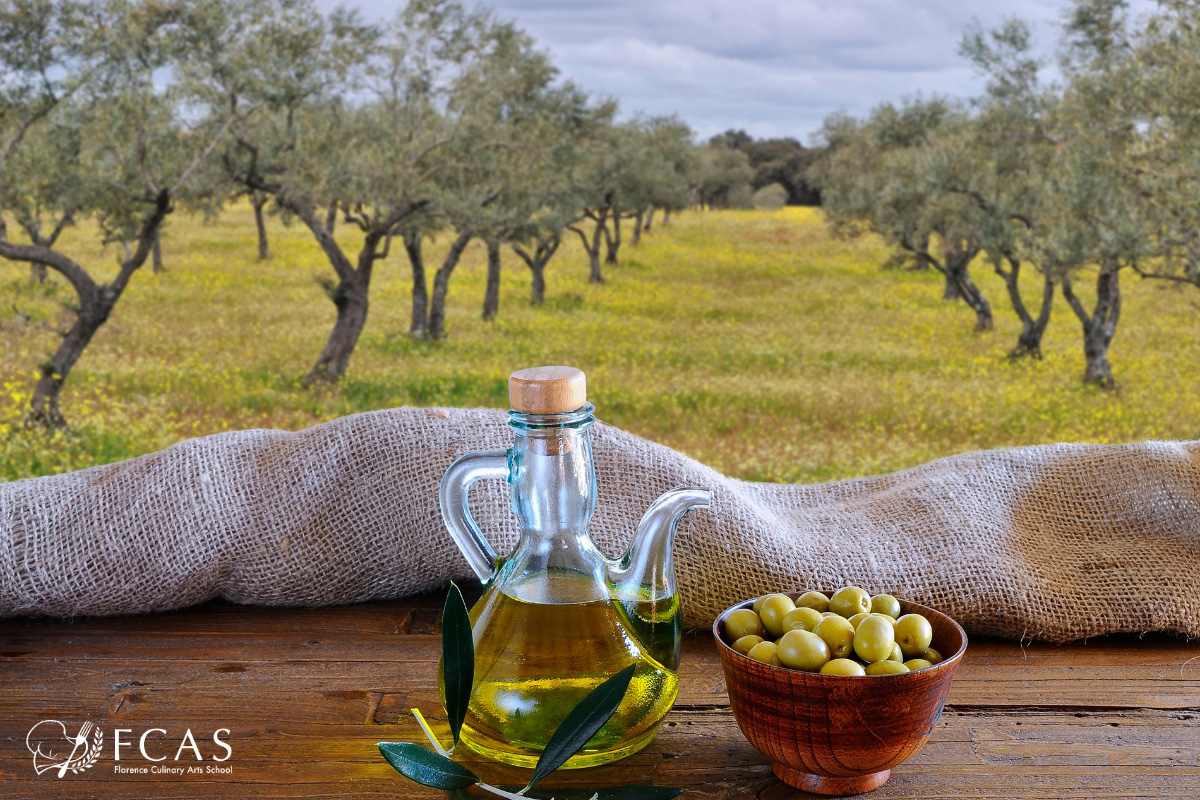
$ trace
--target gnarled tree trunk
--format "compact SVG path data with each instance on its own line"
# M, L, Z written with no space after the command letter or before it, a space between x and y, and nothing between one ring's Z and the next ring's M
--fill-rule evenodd
M963 300L976 314L975 331L986 331L994 329L994 321L991 307L989 303L970 277L967 269L968 263L963 263L957 282Z
M942 298L945 301L952 301L960 299L961 296L956 279L951 274L945 273L945 279Z
M607 227L605 227L605 237L607 248L605 263L612 265L618 264L618 253L622 242L621 219L621 215L620 210L614 207L611 212L611 217L613 225L613 232L609 234Z
M601 264L599 250L599 243L597 242L593 248L586 248L589 256L589 282L598 284L605 282L601 270ZM603 223L597 223L597 234L603 229Z
M59 396L63 385L72 368L96 333L107 320L119 295L113 295L109 287L92 285L78 294L80 303L75 320L49 362L39 365L39 379L31 402L29 422L34 425L59 428L66 426L66 421L59 407Z
M512 248L528 266L531 272L531 304L540 305L544 302L545 294L545 282L544 273L546 265L550 259L557 251L561 243L561 238L557 235L549 237L538 237L536 249L531 253L518 243L512 243Z
M319 381L336 382L345 374L348 364L367 321L369 289L369 278L354 277L340 281L332 293L332 299L337 311L335 324L317 361L305 380L307 386Z
M369 305L369 292L374 260L384 256L376 251L383 236L375 231L368 232L358 256L357 268L351 264L327 230L320 229L314 214L305 219L313 230L334 267L339 279L330 294L337 312L335 324L317 361L305 380L305 386L319 381L336 382L344 375L367 320Z
M267 195L257 191L251 193L251 203L254 211L257 234L258 250L258 260L267 260L271 257L264 216L264 207L269 199Z
M164 220L173 208L169 189L161 189L154 199L152 208L139 230L137 245L121 264L117 275L110 284L97 284L77 262L53 249L67 217L49 237L43 237L33 226L25 225L34 243L27 245L17 245L8 241L5 221L0 214L0 257L53 269L69 281L76 292L78 305L74 321L50 360L41 366L39 378L30 406L29 424L50 427L65 427L66 421L60 409L59 400L61 390L71 370L95 335L107 320L133 275L150 257Z
M663 214L662 225L666 226L670 223L671 210L670 208L663 208Z
M643 230L646 234L651 232L654 216L656 212L656 207L650 205L647 210L645 220L643 226Z
M493 320L498 313L501 265L500 252L500 240L495 237L490 237L486 239L487 259L487 273L486 286L481 318L485 320Z
M977 247L965 247L945 246L944 251L944 261L939 261L931 254L925 251L930 264L946 277L946 291L948 295L951 285L956 293L976 314L975 331L993 330L994 322L990 304L969 275L969 265L979 251Z
M1040 345L1050 319L1055 283L1049 273L1044 273L1042 301L1037 318L1033 317L1024 302L1019 289L1019 278L1021 266L1020 260L1010 255L1005 257L1011 266L1009 270L1004 269L1002 260L998 257L993 260L994 270L1005 282L1012 306L1022 324L1022 331L1018 338L1017 346L1008 354L1010 358L1032 357L1040 360L1043 356Z
M368 220L364 218L357 220L365 234L356 265L351 262L334 238L331 225L336 217L336 205L331 207L323 222L315 209L302 203L281 199L277 194L277 199L289 204L314 235L338 277L338 281L329 292L337 312L334 326L318 359L304 381L307 386L319 381L336 382L343 377L366 323L369 306L369 292L375 261L387 258L393 232L403 219L416 210L413 206L398 210L385 219Z
M1095 305L1090 315L1073 292L1069 277L1062 279L1062 294L1082 324L1086 365L1084 381L1098 385L1105 389L1113 389L1117 387L1107 353L1119 321L1121 306L1119 279L1120 264L1111 260L1103 264L1097 276Z
M409 334L416 338L426 338L428 331L428 295L425 266L423 260L422 237L420 231L414 228L404 232L403 243L410 265L412 277L412 296Z
M631 237L631 245L635 246L639 244L644 223L644 209L638 209L634 215L634 222L633 231Z
M152 249L152 273L157 274L164 271L163 259L161 245L161 228L155 238Z
M430 310L428 331L431 339L442 339L445 335L445 304L450 277L461 257L463 251L472 238L470 230L459 231L458 236L452 243L441 265L435 275Z
M589 258L590 271L589 276L589 283L603 283L604 279L602 275L600 253L603 240L608 234L606 225L608 213L606 209L589 216L595 223L595 227L590 238L581 228L574 226L568 228L578 235Z
M334 326L320 355L303 382L308 386L319 381L336 382L343 376L366 323L369 306L369 294L374 262L388 258L393 234L400 229L407 218L421 208L421 204L406 203L392 208L388 214L373 217L356 209L352 210L335 202L328 206L323 217L319 209L302 198L294 197L278 188L270 189L279 204L295 213L314 236L337 276L337 283L326 287L337 312ZM339 210L345 213L347 222L356 225L364 234L363 242L354 265L333 236Z
M911 269L915 271L922 271L931 269L932 267L928 254L929 238L927 235L917 250ZM944 299L957 299L957 295L950 297L946 297L944 292ZM949 286L946 290L949 291Z
M544 271L545 263L540 264L530 264L531 276L531 305L543 305L545 297L545 284Z

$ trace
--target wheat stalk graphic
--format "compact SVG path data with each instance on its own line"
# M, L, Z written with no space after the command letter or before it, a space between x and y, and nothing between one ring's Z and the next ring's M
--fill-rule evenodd
M95 728L92 745L86 750L85 754L76 761L70 763L67 767L71 772L76 774L92 767L97 760L101 751L103 738L101 729Z

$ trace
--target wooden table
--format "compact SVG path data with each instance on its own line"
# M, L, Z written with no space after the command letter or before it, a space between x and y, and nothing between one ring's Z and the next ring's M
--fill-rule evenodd
M266 609L217 603L169 614L74 621L0 620L0 798L393 798L446 796L406 781L380 759L374 744L382 740L424 741L408 709L415 706L440 719L435 673L440 647L438 624L441 595L403 601L323 609ZM1061 647L973 639L935 734L920 755L893 771L893 778L871 798L1200 798L1200 643L1150 636L1099 639ZM687 787L689 798L806 797L773 779L765 760L741 737L731 715L712 638L697 634L686 639L679 698L653 745L616 765L555 776L545 786L641 783ZM35 773L25 737L35 722L61 720L72 737L88 719L102 732L102 747L94 766L77 774ZM122 767L185 766L232 768L229 773L169 774L115 773L113 735L122 729ZM523 784L526 772L476 761L475 771L496 784ZM147 762L138 752L138 738L148 729L147 754L167 761ZM225 762L211 760L226 753L212 741L217 729L233 752ZM190 728L197 744L171 759Z

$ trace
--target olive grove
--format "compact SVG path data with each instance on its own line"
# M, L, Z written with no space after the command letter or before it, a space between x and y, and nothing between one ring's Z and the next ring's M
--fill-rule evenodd
M834 115L822 130L827 149L807 174L819 188L832 230L845 236L868 230L882 235L897 251L892 263L934 268L946 275L946 299L962 299L976 314L976 330L991 328L991 305L969 276L975 260L983 260L1003 279L1009 304L1022 324L1012 355L1039 357L1057 291L1081 326L1086 381L1108 389L1117 386L1108 352L1120 319L1122 274L1200 286L1200 227L1195 200L1200 183L1200 130L1193 111L1200 78L1200 5L1184 0L1165 0L1150 14L1133 20L1125 0L1075 0L1065 17L1059 54L1060 82L1044 83L1045 64L1035 58L1028 25L1013 18L991 32L973 28L964 36L961 51L987 79L984 95L962 104L939 98L881 105L862 121ZM1034 302L1022 295L1020 276L1025 267L1037 271L1041 288ZM1083 280L1095 284L1090 307L1074 288Z
M615 102L595 99L560 75L532 37L489 11L450 0L412 0L381 24L340 8L325 14L313 0L0 0L0 259L28 266L37 280L58 273L73 287L72 324L43 365L26 421L51 428L66 425L58 400L64 382L143 264L159 265L167 217L182 210L214 217L232 201L253 206L260 260L272 256L264 221L268 214L308 232L330 270L319 282L333 304L333 324L303 383L338 381L346 372L369 315L372 276L385 265L405 264L412 281L410 336L437 341L448 334L446 303L454 271L467 247L478 241L487 251L488 275L481 315L488 320L498 315L502 252L516 256L529 270L531 303L543 302L548 265L572 230L584 238L592 280L602 282L601 258L616 264L623 240L636 244L655 215L687 207L695 160L691 129L674 118L620 118ZM63 233L74 226L96 235L117 266L73 260L61 248ZM438 264L425 265L425 242L450 241Z

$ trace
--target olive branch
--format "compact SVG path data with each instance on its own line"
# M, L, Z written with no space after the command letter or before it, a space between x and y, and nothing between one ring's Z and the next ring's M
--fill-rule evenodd
M536 765L528 783L515 791L485 783L470 770L449 758L458 743L469 703L474 675L474 649L471 625L465 602L458 587L452 581L443 610L442 633L443 656L442 660L445 707L453 741L449 750L443 747L419 709L410 709L434 750L410 742L381 742L376 745L387 762L404 776L420 784L453 792L473 786L509 800L526 800L543 796L531 793L537 783L563 765L587 743L613 715L626 694L636 667L632 664L604 681L575 706L551 736ZM559 800L668 800L682 793L680 788L632 785L594 790L557 790Z

